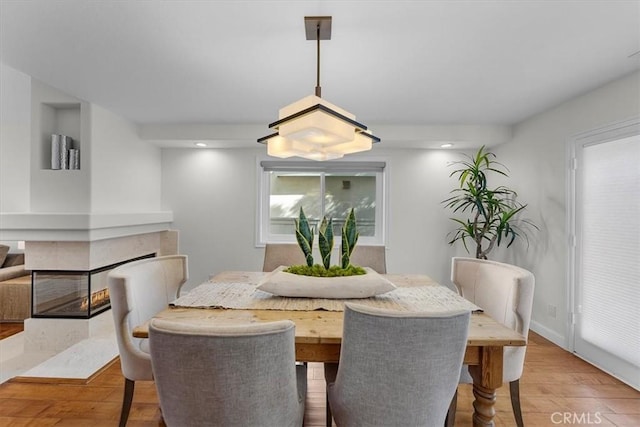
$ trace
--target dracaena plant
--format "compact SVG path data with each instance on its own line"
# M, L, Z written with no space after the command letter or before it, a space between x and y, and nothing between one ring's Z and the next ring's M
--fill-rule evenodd
M467 218L451 218L459 227L449 234L451 238L449 245L461 241L469 253L468 241L475 243L475 257L484 260L494 247L506 242L507 247L511 246L518 236L527 239L526 231L519 225L529 225L537 229L531 221L524 219L518 220L516 216L526 208L527 204L522 204L516 200L517 192L505 186L499 186L493 189L488 186L487 173L494 173L507 177L508 168L495 160L495 154L485 150L483 145L473 157L467 155L465 159L452 164L459 167L451 173L450 177L455 176L459 183L459 187L451 191L452 196L442 202L448 208L452 210L454 214L468 214Z
M357 243L359 235L357 230L355 212L352 207L346 219L342 229L341 259L341 265L344 270L350 266L350 257Z
M296 238L299 245L305 256L306 262L309 267L313 267L313 259L312 252L314 233L314 229L309 224L302 207L301 206L298 219L294 219L295 225Z

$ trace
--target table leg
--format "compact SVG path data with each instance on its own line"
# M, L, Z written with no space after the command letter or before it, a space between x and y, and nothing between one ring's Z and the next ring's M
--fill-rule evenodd
M474 407L473 422L473 427L488 426L494 426L496 391L502 384L503 360L503 347L487 346L481 349L480 354L480 364L470 366L469 370L473 380Z

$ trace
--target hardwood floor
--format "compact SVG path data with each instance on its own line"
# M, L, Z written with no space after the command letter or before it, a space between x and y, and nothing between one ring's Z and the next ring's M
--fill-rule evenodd
M524 373L521 382L521 398L525 424L529 427L567 425L640 426L640 393L537 335L531 332ZM119 362L115 362L87 384L82 385L10 382L0 385L0 426L71 426L86 427L116 426L121 405L123 382ZM162 426L156 393L152 382L137 382L128 427ZM309 380L305 426L318 427L325 425L325 390L322 364L309 364ZM455 426L471 426L472 401L471 386L461 385L459 389L458 409ZM496 406L496 426L514 426L507 387L501 387Z
M24 326L23 322L0 322L0 340L8 337L23 331L24 330Z

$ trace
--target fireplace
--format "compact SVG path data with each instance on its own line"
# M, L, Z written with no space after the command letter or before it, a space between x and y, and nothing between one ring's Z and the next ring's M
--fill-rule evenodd
M59 270L32 270L32 318L63 318L88 319L110 308L110 301L107 280L107 275L112 269L129 262L147 258L154 257L154 253L87 271Z

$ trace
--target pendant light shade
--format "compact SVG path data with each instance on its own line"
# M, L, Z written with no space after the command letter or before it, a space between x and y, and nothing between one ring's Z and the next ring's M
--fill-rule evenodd
M380 140L369 131L366 126L356 121L354 115L326 101L320 97L319 69L319 48L321 39L330 39L331 25L331 17L305 17L307 39L317 40L318 52L317 81L316 94L308 96L280 109L279 114L279 120L268 126L277 132L257 140L267 145L267 151L270 156L285 158L296 156L319 161L336 159L348 154L369 150Z

